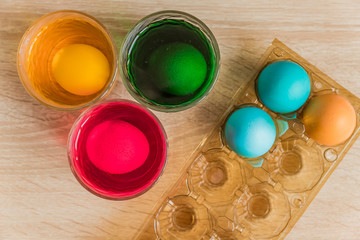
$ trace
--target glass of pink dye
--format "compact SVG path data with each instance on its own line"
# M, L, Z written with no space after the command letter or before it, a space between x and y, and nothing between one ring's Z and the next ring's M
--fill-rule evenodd
M70 132L68 140L68 156L71 169L76 178L87 190L96 195L106 199L117 200L123 200L133 198L142 194L151 188L159 178L162 173L166 163L167 155L167 139L165 131L159 120L148 110L142 106L132 101L124 100L114 100L101 103L90 108L83 112L75 122Z

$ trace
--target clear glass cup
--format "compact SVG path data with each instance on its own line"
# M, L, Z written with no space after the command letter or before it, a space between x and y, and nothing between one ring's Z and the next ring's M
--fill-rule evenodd
M202 21L191 15L183 12L175 11L160 11L152 14L142 19L130 30L123 43L120 53L120 70L125 87L134 98L141 103L152 109L165 112L180 111L192 107L205 98L207 94L211 91L216 81L218 75L220 64L220 52L216 39L210 30ZM169 86L179 81L184 81L179 85ZM201 61L199 53L205 58ZM168 71L174 75L166 75ZM166 65L169 61L171 65ZM204 68L204 59L206 64ZM194 60L196 57L199 61ZM195 80L196 84L192 85Z
M124 200L136 197L146 192L158 181L166 165L168 148L167 137L164 129L158 118L145 107L135 102L127 100L109 100L95 105L85 110L74 123L68 137L68 156L70 167L74 175L81 185L90 192L102 198L113 200Z
M103 98L110 90L114 84L118 69L118 57L116 45L110 34L103 25L92 16L77 11L65 10L50 13L40 18L26 30L19 44L17 56L17 63L18 73L24 87L30 95L44 105L59 110L75 110L83 108L92 104ZM51 70L51 64L54 57L58 50L71 44L86 44L96 48L104 54L108 61L110 69L110 74L105 84L100 90L93 94L84 96L73 94L67 91L58 84Z

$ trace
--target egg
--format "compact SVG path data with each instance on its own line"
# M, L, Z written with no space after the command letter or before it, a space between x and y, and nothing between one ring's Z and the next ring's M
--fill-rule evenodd
M231 149L239 155L246 158L254 158L262 155L269 151L275 141L276 135L276 129L274 121L268 113L256 107L244 107L233 112L226 122L224 133L226 142Z
M94 127L91 131L86 142L86 149L89 159L95 166L103 171L113 174L124 174L133 171L144 164L149 154L150 146L148 141L143 132L133 125L127 122L120 120L107 120Z
M302 112L302 121L305 127L306 134L320 144L330 146L338 145L346 141L352 134L356 126L356 114L354 108L348 100L342 96L335 94L323 94L315 97L311 99Z
M307 100L310 94L311 86L310 78L305 70L299 64L289 61L279 61L271 64L264 68L260 74L257 81L257 93L262 103L273 112L285 114L293 112L299 109Z
M170 94L180 96L190 94L194 92L204 83L207 73L207 64L202 54L194 47L192 45L180 42L175 42L166 44L159 47L150 55L149 62L149 68L151 68L153 75L153 80L155 84L160 90Z
M71 44L57 51L52 61L52 72L58 84L67 91L73 94L78 95L85 96L93 94L101 90L108 80L110 73L110 67L107 59L101 51L92 46L84 44Z

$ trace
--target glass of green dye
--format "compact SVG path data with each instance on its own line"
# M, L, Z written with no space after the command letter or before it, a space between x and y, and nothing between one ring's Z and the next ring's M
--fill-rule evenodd
M168 112L184 110L193 106L203 99L212 89L216 81L219 70L220 62L220 54L217 42L214 36L206 25L195 17L186 13L177 11L163 11L149 15L138 22L129 32L122 46L120 54L120 67L124 84L132 96L141 103L155 110Z

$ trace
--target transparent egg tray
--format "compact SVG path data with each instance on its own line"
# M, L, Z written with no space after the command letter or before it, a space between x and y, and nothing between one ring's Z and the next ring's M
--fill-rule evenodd
M212 132L201 143L187 162L188 167L174 186L161 198L155 214L144 224L136 239L210 239L214 240L227 239L283 239L292 228L301 216L350 148L359 136L360 117L360 99L355 96L283 44L279 40L275 39L258 63L256 75L246 86L238 90L227 109ZM304 126L300 120L303 107L293 114L281 115L270 111L259 101L255 89L256 79L263 68L269 64L280 60L288 60L300 64L307 72L311 81L311 92L308 101L312 98L321 94L332 93L338 94L346 98L354 107L356 114L356 127L353 133L346 142L335 146L324 146L317 143L306 135ZM264 155L255 159L247 159L238 155L227 146L223 136L223 129L229 115L237 109L246 105L257 106L265 111L273 118L277 128L277 138L271 149Z

